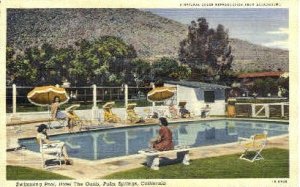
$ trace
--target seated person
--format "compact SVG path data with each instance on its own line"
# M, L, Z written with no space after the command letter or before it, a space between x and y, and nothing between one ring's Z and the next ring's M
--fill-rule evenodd
M151 147L155 149L156 150L161 151L165 151L174 149L174 146L172 140L172 134L171 130L166 126L168 126L168 122L166 118L161 117L160 119L159 117L160 123L160 128L158 137L154 139L150 140Z
M158 119L158 113L157 112L153 112L151 116L152 119Z
M43 146L43 149L51 148L52 150L53 148L57 149L57 152L61 152L64 158L65 163L68 165L72 165L73 163L74 162L70 159L69 158L67 152L66 147L64 142L56 141L50 141L48 138L47 131L48 127L44 124L40 124L37 130L37 133L38 131L36 138L38 143L40 144L40 141L42 145L39 146Z
M148 108L143 110L145 111L143 112L147 113L147 116L145 118L146 120L151 119L158 119L158 113L153 111L154 112L150 112L150 109Z
M169 107L169 111L172 119L173 118L176 119L174 118L179 118L178 111L174 104L171 104Z
M179 112L181 116L181 118L190 118L191 116L190 112L183 106L182 105L179 111Z
M80 120L79 116L72 110L68 110L70 111L67 111L68 125L67 125L69 132L73 132L74 125L75 127L76 125L76 121Z
M134 109L127 109L127 116L128 114L127 118L128 117L127 119L132 123L139 123L146 122L141 118L143 117L141 117L136 113Z
M210 111L210 108L208 104L206 106L201 109L201 118L204 118L208 116Z
M104 113L104 122L117 123L121 121L121 119L115 114L113 114L111 108L105 107L104 109L103 107Z
M65 119L67 117L65 113L61 111L60 110L60 99L57 95L55 98L54 96L53 103L51 105L51 116L53 120L61 119Z

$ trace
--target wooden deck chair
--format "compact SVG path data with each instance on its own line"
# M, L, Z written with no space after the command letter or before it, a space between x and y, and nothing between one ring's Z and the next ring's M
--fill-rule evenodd
M267 132L265 132L261 134L256 134L252 136L248 139L239 137L239 141L240 145L244 148L244 153L243 151L242 155L238 158L243 159L251 162L255 162L253 161L264 159L262 155L261 154L262 151L265 147L267 143ZM250 151L254 152L254 156L252 158L246 157L250 155Z
M59 165L61 168L62 158L62 149L57 147L56 148L56 143L50 144L51 145L45 144L43 144L41 139L39 140L37 139L38 144L39 144L41 156L42 162L42 168L47 168L47 167L46 163L47 159L45 156L46 154L49 155L53 155L55 156L55 160L59 161Z
M107 102L104 106L103 104L104 118L104 122L116 123L121 122L120 116L119 118L116 114L115 115L112 111L112 105L115 103L113 102Z

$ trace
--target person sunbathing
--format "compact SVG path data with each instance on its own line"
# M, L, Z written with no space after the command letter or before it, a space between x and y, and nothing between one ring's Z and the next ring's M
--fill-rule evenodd
M57 150L57 152L61 152L64 158L65 164L68 165L72 165L73 163L74 162L70 159L69 158L66 147L64 142L58 141L50 141L47 134L47 129L48 129L47 125L43 124L42 124L38 126L37 132L38 132L36 136L37 141L40 145L40 141L41 143L44 149L51 148L51 149L56 148Z
M113 114L111 108L103 108L104 110L104 121L107 122L113 123L117 123L121 122L121 119L115 114Z
M172 139L172 134L171 130L166 126L168 126L168 122L166 118L162 117L160 118L159 119L160 123L159 136L154 139L150 140L150 144L153 149L160 151L165 151L174 149L174 145Z
M146 121L144 120L143 119L143 118L138 115L134 110L135 109L127 109L128 120L132 123L142 123Z
M61 111L60 110L60 98L57 96L55 96L51 105L51 116L53 120L61 119L65 119L67 117L65 113Z
M78 115L72 110L68 110L70 111L67 111L68 125L67 124L68 130L69 132L73 132L73 130L76 125L76 121L81 119L78 117L80 116L76 116Z

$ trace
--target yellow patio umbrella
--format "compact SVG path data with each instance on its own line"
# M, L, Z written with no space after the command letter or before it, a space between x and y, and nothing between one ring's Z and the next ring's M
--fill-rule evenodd
M163 101L170 98L174 96L176 89L175 87L168 87L162 86L164 87L157 87L150 91L147 95L147 99L152 102Z
M27 94L27 97L30 102L35 105L42 106L47 106L51 105L55 97L59 97L60 101L61 105L62 104L66 103L69 99L69 97L65 89L63 88L52 86L42 86L40 87L36 87L31 91Z

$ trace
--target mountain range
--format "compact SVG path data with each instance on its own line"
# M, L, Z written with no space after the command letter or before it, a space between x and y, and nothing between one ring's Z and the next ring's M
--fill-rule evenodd
M65 47L69 45L74 45L75 42L82 39L93 40L103 36L110 35L120 37L128 44L132 44L135 48L139 57L152 61L164 56L177 58L180 41L187 37L187 33L188 25L183 24L157 15L147 11L136 9L8 9L7 14L7 45L12 47L18 51L22 51L27 47L49 43L57 47ZM265 47L235 38L231 38L232 54L234 55L233 70L238 71L257 71L270 70L275 71L279 69L284 71L288 71L289 59L289 54L287 50Z

